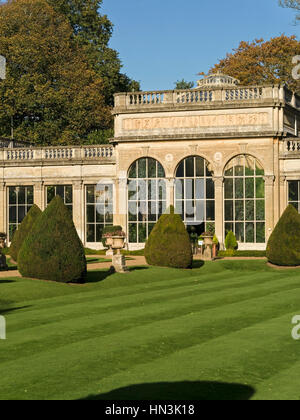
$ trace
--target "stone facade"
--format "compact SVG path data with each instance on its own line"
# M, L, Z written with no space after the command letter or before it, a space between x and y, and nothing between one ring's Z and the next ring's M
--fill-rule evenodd
M183 179L190 179L190 184L196 186L190 197L185 194L180 200L194 205L198 198L199 210L198 215L193 217L196 225L203 221L202 231L212 221L219 241L223 245L227 228L236 229L240 236L240 249L263 249L278 219L290 200L296 206L300 196L294 197L300 175L300 98L282 86L265 86L244 87L231 83L220 86L208 83L191 90L115 94L115 136L109 145L85 147L59 147L43 148L25 147L0 149L0 231L7 232L17 226L31 201L23 204L23 189L16 192L14 188L30 186L29 196L33 190L33 201L42 209L46 208L49 193L66 191L58 187L69 186L72 192L72 207L74 223L84 244L95 249L101 247L99 235L106 222L121 225L128 236L129 248L134 249L143 247L143 241L134 238L144 238L143 224L153 225L155 219L138 214L137 221L130 222L129 207L128 195L129 171L138 159L142 159L139 168L157 161L156 178L163 178L165 189L163 198L146 196L135 200L151 204L163 202L165 207L179 202L176 183L180 173L180 164L186 159ZM91 187L99 185L112 185L110 202L113 207L113 218L99 216L99 209L103 204L96 187L93 197ZM207 175L189 175L191 161L196 165L205 161ZM214 210L208 210L207 203L209 185L213 185ZM206 195L202 197L197 187L206 182L208 187L200 187ZM138 179L144 178L148 182L149 174L132 176ZM248 189L254 179L254 193ZM263 195L259 186L264 181ZM258 232L263 228L264 240ZM188 224L193 225L192 219L187 218ZM229 193L233 184L233 197ZM245 169L237 176L243 165ZM252 215L251 205L256 209ZM137 236L136 229L142 232ZM202 207L207 209L201 214Z

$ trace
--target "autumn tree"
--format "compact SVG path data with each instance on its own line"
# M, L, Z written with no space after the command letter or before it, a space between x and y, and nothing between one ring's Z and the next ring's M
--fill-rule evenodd
M297 10L298 12L296 16L296 21L299 21L300 23L300 0L279 0L279 2L281 6L291 8Z
M258 39L252 42L248 42L242 41L237 49L234 49L232 53L227 54L226 58L220 60L210 71L210 73L221 72L240 80L241 84L245 85L260 84L270 84L283 83L287 84L290 89L295 91L300 92L300 81L292 78L292 70L294 66L292 62L293 57L300 54L300 43L295 36L289 36L281 35L281 36L273 38L268 41L262 39Z
M0 83L0 135L9 135L12 121L16 138L29 140L38 144L81 144L93 130L101 130L109 128L112 122L109 108L106 104L104 94L105 84L100 76L90 66L86 51L73 38L74 30L65 15L57 12L44 0L12 0L0 6L0 54L7 58L7 79Z
M106 103L113 106L113 94L117 92L132 91L136 91L140 90L139 82L132 80L126 75L121 72L122 66L117 52L108 46L113 30L113 25L106 15L101 15L100 13L103 0L47 0L48 3L58 12L66 16L72 28L74 39L85 49L91 66L96 73L101 76L104 84L104 91Z

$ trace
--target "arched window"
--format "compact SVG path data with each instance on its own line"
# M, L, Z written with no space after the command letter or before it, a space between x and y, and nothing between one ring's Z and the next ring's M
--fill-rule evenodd
M239 243L265 243L265 193L264 170L258 160L249 155L239 155L228 163L225 169L224 202L225 226L225 236L231 229L235 234Z
M141 158L133 163L130 168L128 174L128 221L129 243L145 243L152 230L159 218L166 210L166 189L165 172L161 164L156 160L152 158Z
M181 214L183 220L186 225L197 226L197 232L200 234L209 228L207 224L214 225L215 217L215 197L213 175L209 163L204 158L197 156L190 156L181 161L176 170L175 193L175 204L177 213Z

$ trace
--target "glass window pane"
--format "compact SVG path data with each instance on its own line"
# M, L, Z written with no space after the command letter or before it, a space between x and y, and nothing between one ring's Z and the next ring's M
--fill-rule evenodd
M265 219L265 204L264 200L257 200L256 203L256 220L260 221L264 221Z
M103 225L101 224L97 224L96 227L96 242L100 242L102 239Z
M233 179L225 179L224 186L225 195L225 199L233 198Z
M237 200L236 202L235 200L235 220L243 221L244 219L244 201Z
M147 238L147 225L145 224L139 223L138 226L138 242L141 243L145 243Z
M106 209L104 205L105 204L98 204L95 206L96 214L96 222L99 223L104 223L105 217L105 213ZM92 223L92 220L91 221Z
M211 179L207 179L206 182L206 198L209 199L214 199L215 194L214 193L214 181Z
M184 197L184 180L178 179L176 179L175 183L176 199L183 199Z
M259 176L264 175L264 170L263 168L257 160L256 161L256 176Z
M185 199L189 200L193 200L194 198L194 179L186 179L185 182Z
M20 224L23 220L25 218L26 212L26 207L22 205L20 206L18 206L17 219L18 224Z
M17 187L17 200L18 204L25 204L25 187Z
M15 206L9 206L9 223L16 223L17 221L17 207Z
M88 205L87 208L87 223L94 223L95 221L95 206L93 205Z
M207 201L206 204L206 220L210 221L214 221L215 219L215 202L213 201Z
M194 198L199 199L204 199L205 197L205 179L203 178L201 179L196 179L196 187L195 185L196 191L195 190L196 197Z
M225 220L228 221L232 221L234 220L233 213L233 201L230 200L226 200L225 203Z
M146 164L146 159L144 158L140 159L139 159L137 163L138 165L138 178L145 178L147 177Z
M182 161L179 165L177 169L176 176L178 178L183 178L184 176L184 161Z
M158 180L158 182L159 200L166 200L166 181L162 179Z
M235 223L235 234L237 241L243 243L245 238L244 237L244 223Z
M254 193L254 178L246 178L245 181L245 197L248 198L255 198Z
M265 223L257 223L256 226L256 242L259 243L265 243Z
M199 201L196 201L196 220L198 223L203 222L205 222L205 201L203 200Z
M86 189L86 199L87 203L95 203L95 195L94 190L95 192L95 187L93 186L87 186Z
M248 155L246 156L245 157L245 175L248 176L254 176L255 174L255 162L254 158Z
M129 178L137 178L137 162L134 162L131 166L129 170L128 177Z
M16 187L9 187L9 204L16 204L17 202L17 196Z
M244 198L244 182L243 178L239 178L235 179L235 198Z
M88 224L87 227L87 236L86 241L89 242L95 242L95 225L91 224Z
M130 180L128 184L128 199L131 200L137 200L137 181L133 180Z
M157 181L155 180L149 180L148 183L148 199L151 200L157 200Z
M195 159L194 157L190 157L185 160L186 166L186 177L195 177Z
M48 186L47 189L47 204L49 204L55 196L55 187L53 186Z
M159 162L157 162L158 174L158 178L165 178L165 172L162 166Z
M158 208L158 203L155 201L150 201L152 202L148 202L148 220L151 221L155 221L157 220Z
M27 187L27 204L33 205L34 200L33 195L34 195L33 188L34 187Z
M253 221L255 220L254 209L254 200L246 200L245 204L246 210L246 215L245 219L248 221Z
M156 173L156 160L149 158L148 161L148 178L156 178L157 174Z
M299 182L297 181L291 181L288 183L289 191L289 201L299 201Z
M264 198L265 194L265 186L264 179L262 178L256 178L256 198Z
M129 202L128 205L128 215L129 221L137 221L137 202Z
M137 243L137 224L130 223L129 226L129 242L132 243Z
M255 236L254 227L254 223L246 223L246 243L254 243L255 241L254 234Z
M233 227L233 223L225 223L225 238L226 236L229 232L230 231L234 231Z
M204 177L205 162L203 158L199 157L197 157L196 160L196 176L199 177Z
M72 186L66 186L65 189L65 203L67 204L71 204L73 203L72 190Z
M139 180L138 183L138 200L146 200L147 198L147 181L145 180Z

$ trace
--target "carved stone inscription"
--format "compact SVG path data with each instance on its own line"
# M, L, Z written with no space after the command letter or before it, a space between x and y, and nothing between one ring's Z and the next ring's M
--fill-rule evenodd
M250 113L248 114L234 114L212 115L183 116L139 118L129 118L123 120L123 130L129 131L134 130L144 130L167 129L193 128L218 127L242 126L269 125L269 117L268 113Z

